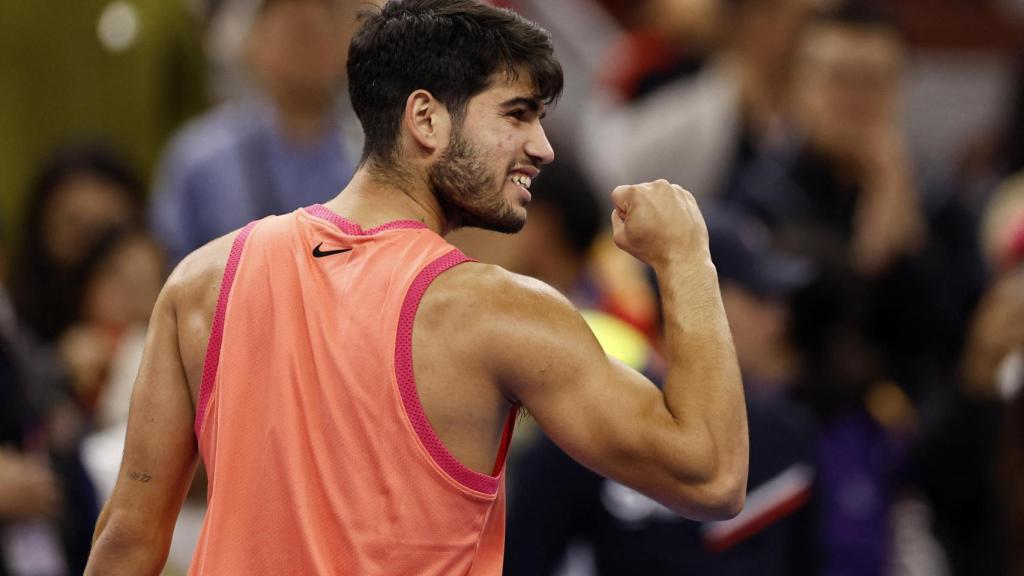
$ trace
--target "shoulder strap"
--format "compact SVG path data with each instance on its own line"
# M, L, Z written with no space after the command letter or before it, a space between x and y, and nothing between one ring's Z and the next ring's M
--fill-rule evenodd
M204 362L201 386L197 400L195 424L194 425L197 441L199 441L207 405L212 394L218 368L223 337L226 310L230 293L239 265L245 244L257 221L253 221L246 226L235 237L223 275Z

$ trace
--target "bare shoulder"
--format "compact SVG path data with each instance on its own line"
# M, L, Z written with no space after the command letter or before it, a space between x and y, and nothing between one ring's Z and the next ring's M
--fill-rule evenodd
M513 273L499 266L475 262L469 262L453 268L438 277L427 293L431 307L445 307L444 312L458 316L464 315L480 317L489 321L512 316L522 319L537 314L547 314L559 311L572 313L574 309L567 298L551 286L537 279Z
M554 357L562 354L566 347L598 353L599 347L582 317L565 296L552 287L536 279L512 273L497 266L477 263L467 263L455 267L438 277L426 294L417 315L417 328L443 336L446 349L491 375L507 397L514 402L521 401L522 383L539 381L534 371L547 371Z
M221 282L237 231L212 241L191 253L178 264L168 279L158 303L164 313L174 322L181 362L194 397L198 391L207 346L219 295Z
M237 231L236 231L212 241L192 252L177 265L168 279L165 288L175 303L186 304L195 299L204 300L210 291L217 292Z

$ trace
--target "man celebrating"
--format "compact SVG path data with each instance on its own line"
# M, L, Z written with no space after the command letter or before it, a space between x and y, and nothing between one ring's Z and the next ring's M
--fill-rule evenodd
M394 0L366 15L350 49L348 67L352 104L367 134L362 162L351 184L330 202L255 222L190 254L176 269L157 303L134 396L120 478L99 522L88 574L156 574L166 555L176 514L201 453L209 473L208 511L191 574L500 575L504 534L503 459L518 407L526 408L554 441L580 462L695 519L733 517L742 506L747 466L747 431L741 382L702 218L691 194L664 181L615 189L614 236L618 246L653 266L659 277L665 314L669 368L664 391L605 355L584 321L563 296L544 284L469 260L442 237L462 225L514 233L524 225L532 180L555 157L541 125L546 106L561 92L562 74L547 33L512 13L465 0Z

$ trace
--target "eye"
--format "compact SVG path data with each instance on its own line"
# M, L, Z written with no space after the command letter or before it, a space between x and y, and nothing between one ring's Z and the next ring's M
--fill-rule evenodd
M510 111L506 113L506 116L513 118L518 121L526 121L528 118L528 111L522 108L518 108Z

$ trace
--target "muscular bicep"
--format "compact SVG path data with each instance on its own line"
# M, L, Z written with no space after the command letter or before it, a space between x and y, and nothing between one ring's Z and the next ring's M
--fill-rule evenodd
M591 469L662 500L677 501L680 485L681 460L688 451L696 459L695 447L682 445L684 436L679 433L681 426L667 408L661 391L644 376L622 363L607 356L584 320L565 299L542 291L528 298L516 315L516 320L503 323L502 336L491 343L499 356L500 384L533 415L544 430L569 455Z
M126 527L145 532L149 537L169 541L177 515L195 469L197 450L193 429L194 410L193 401L183 368L179 348L175 313L167 288L158 301L151 320L142 361L132 395L124 453L117 483L105 514L122 529Z

